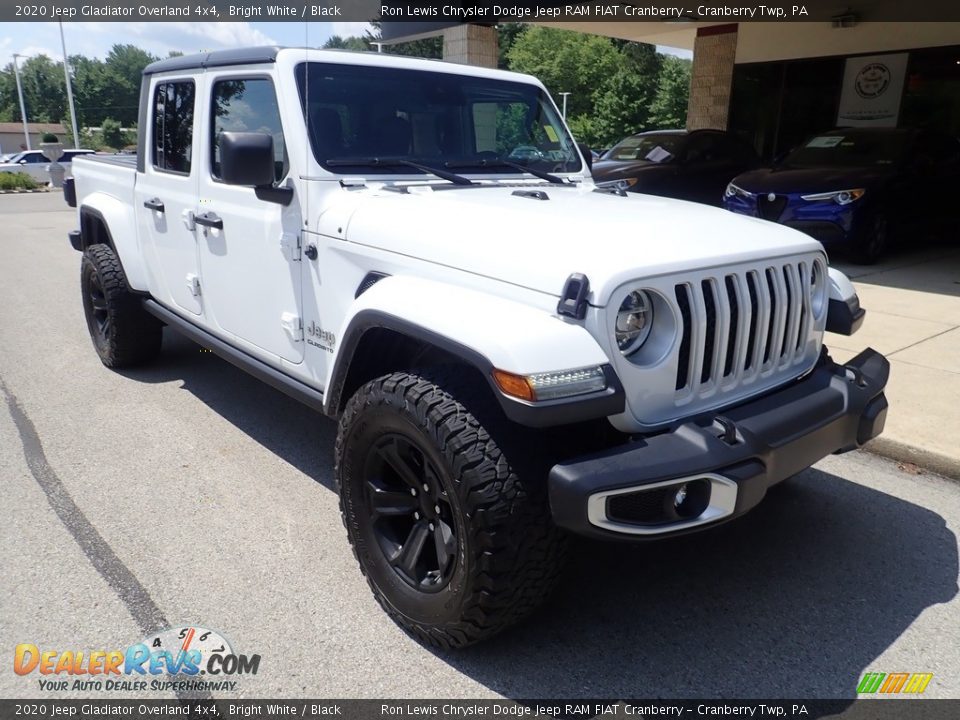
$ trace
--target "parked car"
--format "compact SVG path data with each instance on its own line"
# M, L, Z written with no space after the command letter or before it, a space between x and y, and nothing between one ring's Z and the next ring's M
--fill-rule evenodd
M769 488L832 453L853 450L883 431L888 362L870 348L841 365L822 346L826 328L851 335L864 319L855 290L843 274L829 268L821 244L801 233L704 206L599 188L542 83L527 75L397 56L269 47L219 51L158 61L144 70L138 154L79 158L63 192L79 213L69 239L79 256L81 304L95 352L105 366L118 369L159 359L165 325L338 422L333 471L344 527L362 572L383 609L418 640L442 647L462 646L488 637L535 609L559 577L568 532L609 540L647 540L711 528L755 508ZM158 426L155 441L178 453L178 438Z
M730 180L741 172L760 166L760 161L755 151L747 144L731 133L715 130L671 130L640 133L626 138L605 153L601 160L594 164L592 172L595 181L599 183L618 183L629 191L687 200L718 206L722 203L723 193Z
M724 204L727 209L787 225L811 235L830 248L846 251L857 262L870 265L880 259L895 237L916 238L923 233L947 227L956 233L960 219L956 199L960 190L960 142L955 138L926 130L883 128L849 128L832 130L812 136L771 168L760 169L735 177L727 188Z
M40 183L48 183L50 179L47 167L50 163L40 150L28 150L14 154L8 161L0 163L0 172L24 172ZM72 162L74 158L83 155L94 154L95 151L87 149L69 149L64 151L58 161L64 167L66 176L72 175Z

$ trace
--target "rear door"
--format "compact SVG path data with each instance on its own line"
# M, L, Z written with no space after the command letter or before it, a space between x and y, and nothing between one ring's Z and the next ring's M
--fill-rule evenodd
M146 133L146 152L144 172L137 177L134 197L139 236L144 246L151 286L157 298L172 308L198 315L202 312L197 243L194 230L193 213L196 206L199 168L196 161L198 141L196 128L197 82L192 78L153 78L151 83L148 127L140 130Z
M201 222L211 223L197 228L207 317L219 329L251 345L248 350L268 352L273 358L299 364L303 358L303 334L301 306L301 266L299 246L301 210L297 195L287 206L260 197L254 188L224 184L220 178L219 135L223 132L258 132L272 135L275 155L275 186L292 184L284 134L274 82L268 74L226 69L206 71L208 120L204 132L200 201L197 212Z

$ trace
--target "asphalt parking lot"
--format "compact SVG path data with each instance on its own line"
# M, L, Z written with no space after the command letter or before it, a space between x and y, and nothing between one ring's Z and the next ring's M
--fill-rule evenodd
M237 651L262 655L259 674L240 678L230 697L539 698L604 697L851 698L864 671L935 673L926 696L960 698L960 599L957 594L960 484L861 452L827 459L773 492L753 514L707 534L641 546L578 542L558 594L533 619L486 644L459 652L435 653L415 643L389 621L372 599L349 551L332 487L334 424L170 332L162 361L146 369L114 374L101 366L90 346L78 296L79 257L65 240L75 218L57 194L0 196L0 479L0 698L38 697L37 679L12 672L12 648L23 642L58 650L123 648L163 628L192 625L219 630Z

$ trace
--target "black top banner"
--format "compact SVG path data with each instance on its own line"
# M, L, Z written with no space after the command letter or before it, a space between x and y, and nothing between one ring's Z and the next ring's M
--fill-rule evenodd
M840 28L867 22L911 21L932 22L960 22L960 4L954 0L921 0L914 2L899 0L852 0L845 2L830 0L793 0L789 2L718 2L714 0L688 0L677 3L664 0L642 1L573 3L548 0L366 0L42 0L23 2L5 0L0 5L0 21L65 21L88 22L167 21L240 21L303 22L370 21L460 23L493 24L503 22L700 22L723 23L758 22L829 22Z

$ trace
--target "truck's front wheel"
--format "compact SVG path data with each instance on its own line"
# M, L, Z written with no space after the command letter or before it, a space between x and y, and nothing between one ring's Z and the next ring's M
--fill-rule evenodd
M144 310L139 299L130 291L120 262L111 248L103 244L94 244L84 251L81 266L81 286L83 306L89 332L95 348L103 364L112 368L128 367L147 362L160 352L162 340L162 324Z
M530 612L549 592L558 577L564 555L565 541L550 519L542 477L525 477L507 457L500 441L504 428L485 427L451 391L457 382L396 372L366 384L352 397L342 417L337 442L337 474L343 519L356 556L378 602L395 621L420 640L439 647L460 647L488 637ZM493 412L483 418L488 426L500 422Z

